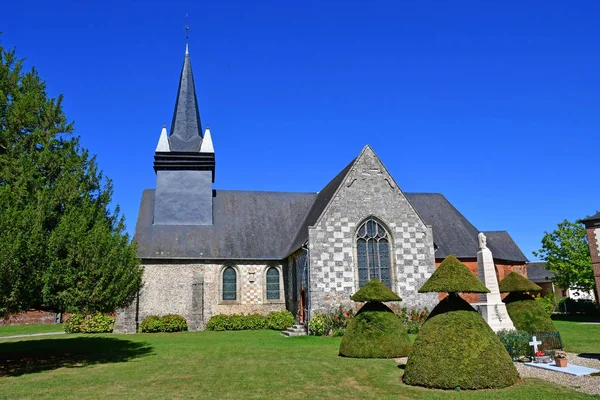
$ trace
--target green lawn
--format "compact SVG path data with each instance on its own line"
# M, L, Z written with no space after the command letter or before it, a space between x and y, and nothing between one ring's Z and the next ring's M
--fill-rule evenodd
M527 380L520 384L504 390L469 392L437 391L405 386L399 381L402 371L393 360L366 360L337 357L340 338L314 337L285 338L275 331L241 331L237 332L206 332L170 334L106 335L61 335L23 340L12 339L0 341L0 398L14 399L27 398L43 399L66 398L90 399L129 398L288 399L557 399L567 398L571 400L590 398L586 395L539 380Z
M561 321L554 320L554 324L560 333L563 340L566 351L577 353L591 353L600 354L600 324L586 324L581 322Z
M30 324L28 325L16 325L0 326L0 337L18 335L32 334L37 333L56 332L60 332L64 331L63 324Z

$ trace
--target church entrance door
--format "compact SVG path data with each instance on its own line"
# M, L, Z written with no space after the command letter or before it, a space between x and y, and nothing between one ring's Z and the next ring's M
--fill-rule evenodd
M304 287L303 286L300 290L299 309L299 322L302 324L306 323L305 322L306 315L305 311L306 303L306 292Z

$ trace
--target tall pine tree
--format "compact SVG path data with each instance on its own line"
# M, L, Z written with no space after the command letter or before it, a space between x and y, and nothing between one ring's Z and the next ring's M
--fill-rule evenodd
M112 183L99 169L94 156L81 147L72 123L68 121L62 109L62 95L57 98L49 98L45 83L34 68L28 72L23 72L23 60L17 58L15 50L7 50L0 45L0 315L35 308L64 312L108 312L129 304L134 298L141 284L142 271L134 246L125 232L124 219L117 208L111 211Z

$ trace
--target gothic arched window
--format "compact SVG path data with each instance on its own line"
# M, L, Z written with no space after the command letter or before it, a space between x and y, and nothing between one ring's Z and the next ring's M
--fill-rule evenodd
M222 275L222 300L227 301L233 301L237 300L237 275L236 271L233 267L229 266L223 270Z
M356 237L357 257L359 288L364 286L370 280L374 278L379 280L391 289L390 243L390 236L382 224L371 217L368 219L358 228Z
M280 277L278 269L274 267L270 267L267 271L266 276L266 290L267 300L280 300Z

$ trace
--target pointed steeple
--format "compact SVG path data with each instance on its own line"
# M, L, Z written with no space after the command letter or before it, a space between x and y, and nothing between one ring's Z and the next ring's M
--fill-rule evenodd
M200 150L201 153L214 153L214 149L211 136L210 130L211 129L207 126L205 130L203 139Z
M170 152L170 150L168 138L167 133L166 124L164 124L161 132L157 146L155 152Z
M180 152L198 152L202 141L201 133L202 129L191 64L188 50L188 46L186 43L186 51L182 68L177 96L169 140L171 151Z

